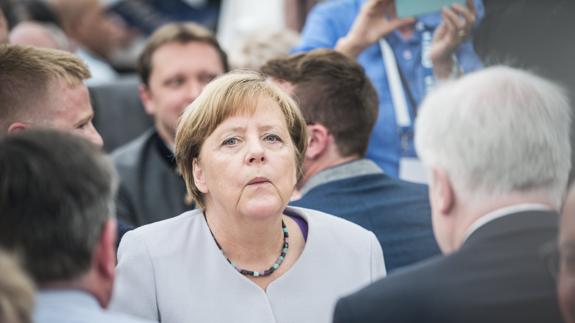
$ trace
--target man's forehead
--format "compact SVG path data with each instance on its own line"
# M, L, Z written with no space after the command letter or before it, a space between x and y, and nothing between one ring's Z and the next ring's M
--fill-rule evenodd
M76 116L79 118L92 115L93 111L87 87L82 83L73 84L68 82L65 80L60 80L55 84L53 84L52 89L56 89L59 91L49 91L47 101L48 105L45 110L54 112L56 116L65 116L69 117Z
M168 42L159 46L153 53L151 57L151 64L152 74L155 68L163 68L173 66L174 60L164 60L162 56L169 55L172 59L179 60L179 63L188 66L200 67L207 68L212 66L203 66L206 61L218 61L218 68L224 68L219 52L213 45L207 42L194 40L185 42L177 41ZM203 59L201 63L194 60L189 60L190 51L192 55L201 53ZM183 48L187 48L188 51L182 51Z

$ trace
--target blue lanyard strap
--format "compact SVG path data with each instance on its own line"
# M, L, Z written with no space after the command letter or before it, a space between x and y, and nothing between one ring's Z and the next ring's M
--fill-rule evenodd
M395 112L396 124L399 129L404 128L410 128L413 122L409 112L410 103L415 112L418 103L416 101L411 88L400 69L393 51L386 39L382 38L379 42L386 71L390 94ZM425 94L429 92L435 84L435 80L433 76L433 66L430 57L431 44L433 36L431 30L425 30L423 23L419 22L416 26L416 30L422 33L421 40L422 53L421 62L424 72ZM413 113L414 117L417 114Z

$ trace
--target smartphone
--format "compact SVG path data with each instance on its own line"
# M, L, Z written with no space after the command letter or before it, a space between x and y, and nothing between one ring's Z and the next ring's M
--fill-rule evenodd
M436 12L441 11L442 7L453 5L451 4L458 3L465 6L466 0L395 0L396 12L398 18L412 17Z

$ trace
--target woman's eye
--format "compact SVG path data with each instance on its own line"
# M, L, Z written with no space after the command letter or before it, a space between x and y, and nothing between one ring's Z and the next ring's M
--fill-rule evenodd
M239 142L237 138L232 137L232 138L225 139L222 143L222 145L227 146L235 145Z
M278 136L273 134L269 134L264 137L264 140L271 143L282 142L281 138Z

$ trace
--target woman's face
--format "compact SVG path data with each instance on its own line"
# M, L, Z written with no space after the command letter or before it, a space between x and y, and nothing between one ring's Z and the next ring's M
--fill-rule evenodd
M277 103L266 97L258 100L255 112L251 114L242 114L230 117L222 122L205 141L201 149L199 159L194 162L194 178L196 186L204 194L206 207L211 212L217 213L238 214L242 216L263 217L281 213L287 204L295 186L296 182L295 148L290 137L285 119Z

